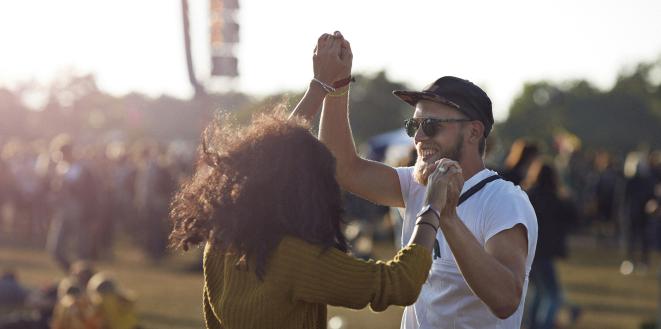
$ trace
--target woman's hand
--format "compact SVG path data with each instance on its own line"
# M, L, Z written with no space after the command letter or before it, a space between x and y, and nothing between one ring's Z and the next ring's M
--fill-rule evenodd
M324 34L319 37L317 44L314 50L313 61L313 66L314 78L328 85L332 85L335 82L349 77L351 73L352 55L349 42L344 39L340 32L336 31L333 35L329 34Z
M436 161L436 166L428 179L427 188L425 196L425 204L429 204L441 213L441 218L444 218L456 215L456 209L460 194L463 187L464 180L462 174L462 170L459 164L455 161L446 158Z

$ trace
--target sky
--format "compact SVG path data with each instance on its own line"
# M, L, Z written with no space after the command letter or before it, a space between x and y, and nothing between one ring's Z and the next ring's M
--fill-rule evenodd
M240 44L234 49L239 61L240 78L236 79L211 78L209 74L208 15L208 0L189 0L191 11L193 50L197 75L210 90L234 90L260 96L282 91L303 91L312 77L312 52L317 39L322 33L340 30L351 43L354 55L353 69L355 73L372 74L384 69L390 79L418 90L443 75L455 75L472 81L484 88L493 100L495 120L505 120L510 103L527 81L549 80L559 82L584 78L601 88L611 88L618 73L641 61L651 61L661 58L661 1L651 0L458 1L320 0L239 0ZM0 87L16 88L29 84L46 86L59 76L94 73L101 90L120 95L135 91L156 97L163 94L184 98L191 97L193 91L187 77L179 0L19 0L0 0Z

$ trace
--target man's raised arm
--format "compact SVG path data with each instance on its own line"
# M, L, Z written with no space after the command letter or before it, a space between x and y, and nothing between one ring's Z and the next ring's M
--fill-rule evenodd
M319 138L331 151L337 161L337 179L343 189L376 203L389 206L403 207L404 205L397 173L393 168L384 164L360 158L356 151L349 123L348 112L348 97L349 85L346 85L327 95L324 99L319 132ZM344 39L340 33L336 32L334 37L342 41L340 56L341 60L350 64L340 76L342 81L351 76L351 70L352 54L349 42Z
M290 118L297 116L304 118L308 121L312 121L319 111L323 100L326 95L331 90L327 90L327 86L339 79L340 76L346 69L347 64L350 72L351 62L343 61L340 57L340 51L342 44L342 40L333 37L329 34L323 34L318 40L313 53L313 78L310 83L306 92L290 115Z

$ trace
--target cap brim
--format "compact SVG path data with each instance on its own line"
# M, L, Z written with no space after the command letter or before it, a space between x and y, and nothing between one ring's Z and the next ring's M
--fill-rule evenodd
M431 93L427 92L405 91L401 90L396 90L391 93L401 100L405 102L414 107L415 107L418 102L422 100L427 100L438 103L450 106L458 109L461 107L453 102L447 99L436 94Z

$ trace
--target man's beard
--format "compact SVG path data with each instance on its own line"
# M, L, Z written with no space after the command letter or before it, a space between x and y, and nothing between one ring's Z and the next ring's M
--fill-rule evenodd
M416 162L414 166L414 180L418 183L425 186L427 185L428 177L432 173L430 169L434 162L441 159L445 158L460 162L461 158L461 152L463 148L463 136L459 135L457 142L452 148L446 152L441 152L438 158L432 162L428 163L423 160L421 156L418 156Z

